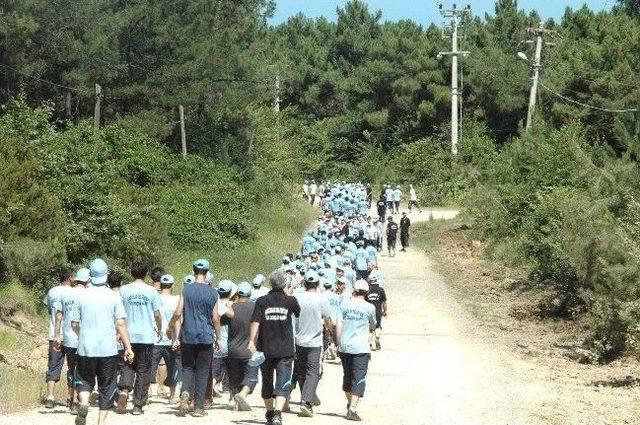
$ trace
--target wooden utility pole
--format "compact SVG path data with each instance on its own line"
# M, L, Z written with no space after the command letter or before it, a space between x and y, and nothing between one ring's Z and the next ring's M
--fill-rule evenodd
M183 105L179 105L180 124L181 134L181 138L182 154L183 158L186 158L187 154L187 150L186 135L185 128L184 109Z
M459 19L471 13L471 6L460 9L454 4L452 9L444 9L440 3L439 8L442 17L451 17L452 40L451 38L452 48L451 52L440 52L437 58L441 58L445 55L450 55L452 60L451 81L451 150L452 154L456 155L458 151L459 135L459 126L458 115L459 111L458 90L458 56L466 57L470 53L467 51L458 51L458 28L460 24Z
M93 131L95 137L100 125L100 113L101 101L102 93L100 84L95 84L95 96L94 119L94 124Z
M528 33L536 37L536 43L534 59L532 66L533 69L532 84L530 92L526 126L527 132L531 127L536 105L538 87L540 75L542 68L541 58L543 45L543 35L549 34L554 35L553 31L544 30L544 22L540 21L538 28L529 28Z

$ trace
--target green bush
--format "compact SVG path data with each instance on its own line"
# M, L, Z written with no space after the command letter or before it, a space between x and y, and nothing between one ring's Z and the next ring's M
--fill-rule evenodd
M66 261L66 257L63 245L52 241L38 241L26 238L20 238L12 241L4 243L2 247L2 254L4 258L4 262L11 277L18 279L26 286L34 289L39 293L44 293L50 282L51 277L56 275L59 266Z

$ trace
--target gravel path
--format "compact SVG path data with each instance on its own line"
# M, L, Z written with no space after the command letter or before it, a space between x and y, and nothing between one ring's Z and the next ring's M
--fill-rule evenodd
M453 298L441 276L436 272L432 263L423 253L410 250L393 258L381 256L380 264L389 301L389 315L383 323L383 351L374 352L367 381L367 393L358 410L366 423L377 424L488 425L492 424L517 425L603 423L593 411L598 409L589 400L594 390L572 381L570 377L550 376L550 369L545 366L526 361L494 344L474 325L474 321ZM110 413L107 423L115 425L160 424L168 421L172 424L263 424L264 411L257 393L249 398L254 409L250 412L232 412L219 405L210 410L207 418L176 418L174 408L159 400L153 401L140 417ZM323 403L316 410L316 418L300 418L294 413L284 415L284 424L344 424L345 402L341 389L341 366L336 363L327 363L318 393ZM0 417L0 425L43 423L50 425L73 424L73 418L61 407L50 411L40 409L20 414ZM434 219L455 217L455 211L434 212ZM410 214L413 221L429 219L427 212ZM95 423L96 409L92 407L88 423ZM299 407L293 403L292 408L296 413ZM297 390L291 399L298 400ZM14 382L3 385L20 385Z

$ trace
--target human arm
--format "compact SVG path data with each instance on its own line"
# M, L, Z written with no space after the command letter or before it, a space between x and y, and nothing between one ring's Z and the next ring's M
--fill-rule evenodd
M381 288L380 300L382 301L382 316L385 317L386 317L388 313L387 302L386 292Z
M158 339L162 339L162 316L160 311L158 310L154 310L154 317L156 326L156 330L158 338Z
M214 350L216 351L220 351L221 330L220 323L220 316L218 312L218 304L219 300L217 300L212 309L211 314L211 318L212 322L215 332L216 338Z
M131 347L130 339L128 329L125 318L119 318L116 322L117 331L123 344L125 349L124 358L127 363L132 363L134 359L134 354Z
M169 322L166 332L166 336L171 339L173 336L177 341L180 330L181 321L184 309L184 301L183 296L180 296L176 309Z
M55 315L54 336L54 348L56 351L60 351L62 346L61 335L61 326L63 314L62 312L58 310Z
M247 347L247 349L251 352L252 356L256 351L256 342L260 326L260 322L251 322L250 327L250 334L249 341Z

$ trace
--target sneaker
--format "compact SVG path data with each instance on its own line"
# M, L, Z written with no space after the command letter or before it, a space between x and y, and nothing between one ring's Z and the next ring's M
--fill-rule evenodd
M173 397L169 398L168 403L169 404L173 405L179 403L179 399L178 397L174 395Z
M317 395L318 394L315 394L312 401L312 405L316 407L321 405L321 401Z
M78 413L78 403L72 403L70 407L70 414L73 415L77 415Z
M89 407L85 405L78 405L78 413L75 419L75 425L86 425L86 418L88 414Z
M313 412L313 407L311 403L306 403L306 402L301 405L300 410L300 416L305 417L313 417L314 413Z
M46 409L53 409L55 406L55 399L52 397L47 397L44 403Z
M282 425L282 419L281 412L276 410L274 410L273 415L272 425Z
M377 350L380 350L381 348L380 338L381 337L377 336L375 338L375 344L377 348Z
M127 403L128 397L128 393L126 390L122 390L119 394L117 400L116 412L120 414L125 414L126 412Z
M137 415L135 416L141 415L144 413L142 407L134 405L134 406L131 413L133 414L131 415Z
M229 410L236 410L236 403L234 399L232 398L227 402L226 407Z
M203 417L208 415L208 413L202 408L195 408L191 414L192 417Z
M274 411L268 411L265 414L266 425L273 425L273 423Z
M234 396L234 399L237 405L238 411L252 411L251 407L246 399L242 394L239 393Z
M347 420L356 421L362 421L361 417L360 417L356 411L350 408L349 407L346 418Z
M190 409L190 398L189 393L185 391L181 393L179 404L179 414L182 416L186 416Z

